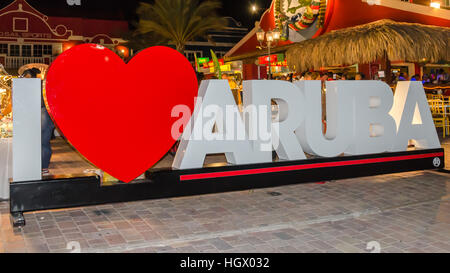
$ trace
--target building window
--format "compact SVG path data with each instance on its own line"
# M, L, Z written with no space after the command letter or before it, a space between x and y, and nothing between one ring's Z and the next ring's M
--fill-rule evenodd
M20 46L18 45L10 45L9 50L10 56L20 56Z
M33 48L33 56L36 57L42 57L43 50L43 46L41 45L34 45Z
M6 54L7 56L8 52L8 44L0 44L0 54Z
M52 45L44 45L43 48L43 54L46 55L51 55L53 54L53 50Z
M32 46L30 45L23 45L22 48L22 56L25 57L31 57L32 55L31 56L32 52Z
M13 28L14 32L28 32L28 19L26 18L18 18L14 17L13 20Z
M185 55L187 59L191 62L195 62L195 53L197 56L197 58L201 58L203 56L203 52L201 51L185 51Z

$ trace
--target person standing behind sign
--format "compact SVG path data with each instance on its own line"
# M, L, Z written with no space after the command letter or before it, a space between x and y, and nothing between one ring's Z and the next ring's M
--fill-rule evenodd
M52 135L53 131L55 128L54 124L50 117L48 113L43 99L43 95L41 93L41 134L42 156L42 174L48 174L50 170L48 170L52 154L52 151L50 142ZM33 68L25 71L22 76L24 78L37 78L37 75L41 73L41 71L35 68Z

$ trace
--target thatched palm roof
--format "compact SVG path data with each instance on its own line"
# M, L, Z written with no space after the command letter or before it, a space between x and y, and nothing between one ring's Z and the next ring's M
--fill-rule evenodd
M404 60L414 62L421 62L425 60L434 63L444 60L450 60L450 49L449 45L450 37L450 28L425 25L413 23L401 23L386 19L359 26L344 29L336 30L316 38L298 43L290 47L287 51L287 60L290 68L294 68L299 72L314 68L338 65L350 65L360 63L369 63L382 58L387 54L388 60Z

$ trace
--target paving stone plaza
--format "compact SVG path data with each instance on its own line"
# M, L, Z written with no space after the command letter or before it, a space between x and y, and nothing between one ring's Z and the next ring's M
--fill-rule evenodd
M24 228L13 228L10 221L9 202L0 202L0 252L71 252L77 249L84 253L97 252L114 252L175 253L186 252L207 253L228 252L233 253L256 252L300 253L309 252L318 253L417 252L450 252L450 174L432 171L418 171L328 182L324 184L311 183L264 189L159 200L154 200L29 213L24 214L27 224ZM450 141L443 141L447 162L450 155Z

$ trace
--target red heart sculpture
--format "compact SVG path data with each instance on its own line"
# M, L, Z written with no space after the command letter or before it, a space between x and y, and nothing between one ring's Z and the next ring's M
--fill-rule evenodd
M121 181L130 182L150 168L160 160L174 144L175 140L171 133L172 125L178 118L171 115L173 107L177 105L186 105L193 111L195 97L198 91L198 85L196 75L190 62L180 53L170 48L161 46L149 48L137 54L127 65L113 52L105 47L93 44L83 44L72 48L62 53L52 64L47 74L46 95L51 116L68 141L85 157L96 166Z

